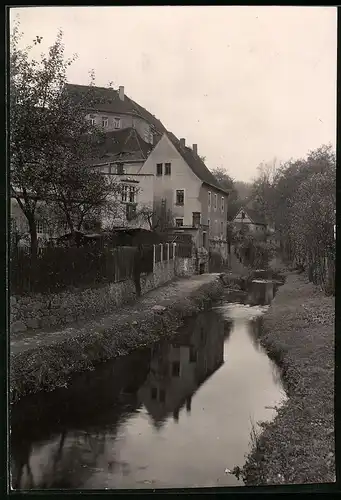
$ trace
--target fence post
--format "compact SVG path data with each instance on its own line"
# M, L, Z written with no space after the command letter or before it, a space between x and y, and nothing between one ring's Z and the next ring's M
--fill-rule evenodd
M156 261L156 246L157 245L153 244L153 270L154 272Z
M163 262L163 245L164 244L160 243L160 262Z
M167 261L171 260L170 259L170 245L171 244L167 243Z

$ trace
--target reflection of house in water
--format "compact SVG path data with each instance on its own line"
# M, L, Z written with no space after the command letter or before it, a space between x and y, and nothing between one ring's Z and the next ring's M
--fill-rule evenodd
M172 413L175 420L178 420L180 409L185 405L189 413L191 409L191 400L194 393L201 384L215 371L223 364L224 323L222 318L213 312L205 312L190 320L172 343L158 344L153 350L149 374L145 383L139 390L139 397L153 419L156 428L160 427L165 419Z
M274 284L271 282L252 282L249 293L248 300L249 305L266 305L270 303L273 298L274 294Z

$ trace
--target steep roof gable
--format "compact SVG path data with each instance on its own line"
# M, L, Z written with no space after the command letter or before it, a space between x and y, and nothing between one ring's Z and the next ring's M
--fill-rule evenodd
M167 132L166 134L169 139L178 152L182 157L194 173L201 181L210 186L228 195L230 192L223 188L216 179L206 166L202 159L198 155L194 153L192 149L188 147L181 147L180 142L173 133Z
M233 218L234 221L238 215L242 212L244 212L248 217L251 221L252 223L266 225L266 222L264 216L260 213L254 209L248 207L248 205L247 204L246 208L242 207L240 208Z

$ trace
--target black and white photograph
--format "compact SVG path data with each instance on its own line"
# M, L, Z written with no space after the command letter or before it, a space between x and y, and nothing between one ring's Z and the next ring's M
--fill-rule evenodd
M122 6L13 6L7 8L7 127L8 391L8 492L117 492L147 493L208 491L248 493L257 486L275 492L291 487L336 487L334 406L335 350L337 7L188 5Z

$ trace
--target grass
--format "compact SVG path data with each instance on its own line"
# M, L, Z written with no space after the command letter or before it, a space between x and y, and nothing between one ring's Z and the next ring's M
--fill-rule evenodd
M96 364L126 354L139 347L148 346L163 338L172 336L185 318L210 307L213 301L220 297L223 291L223 282L219 279L201 285L185 297L171 296L163 302L156 298L155 303L166 306L161 315L150 309L140 309L137 302L128 321L126 316L121 318L116 313L110 326L100 327L89 327L81 330L80 334L72 337L66 335L63 341L49 345L35 346L26 351L11 355L10 372L10 399L12 404L24 396L38 392L42 390L51 391L58 387L67 386L70 377L73 373L94 369Z
M243 469L243 477L246 485L285 484L299 484L335 481L334 403L334 327L335 307L333 298L325 296L322 291L307 281L303 275L289 274L285 283L279 290L268 312L264 318L264 326L260 340L270 356L280 366L288 400L278 413L273 422L263 425L263 432L259 435L252 434L252 450Z

